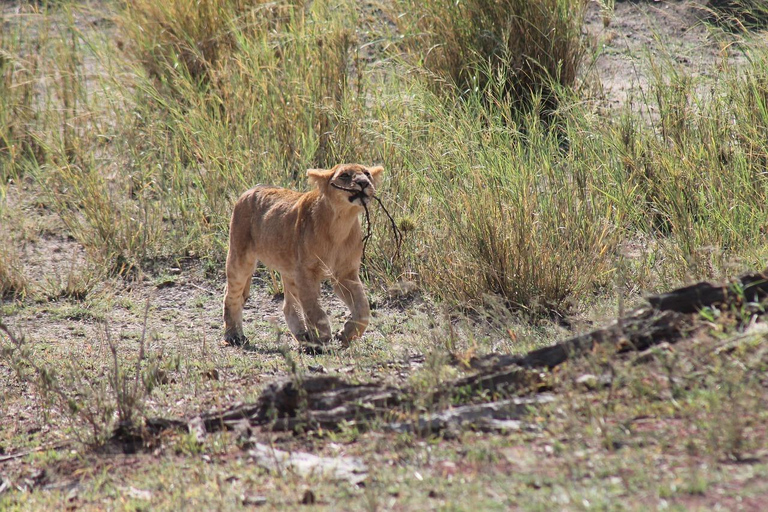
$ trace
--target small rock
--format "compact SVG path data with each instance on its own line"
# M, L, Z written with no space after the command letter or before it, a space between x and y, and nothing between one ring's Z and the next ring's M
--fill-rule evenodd
M590 374L584 374L575 379L575 383L584 387L589 390L595 390L598 386L598 379L596 375Z
M307 489L304 493L302 498L300 502L304 505L311 505L316 504L316 498L315 494L311 489Z
M196 442L203 443L205 439L206 433L205 425L203 419L199 416L191 419L188 423L188 428L190 433L194 435Z
M242 504L246 506L262 506L267 504L267 499L265 496L257 495L244 494L241 498Z
M150 501L152 496L150 491L145 490L137 489L131 486L128 491L128 495L132 498L141 500Z
M75 501L78 497L78 487L74 487L69 490L69 491L66 496L66 500L67 502L71 502Z
M442 461L438 463L438 467L440 468L442 476L444 477L448 476L453 475L457 472L457 466L454 462L445 460L447 461Z

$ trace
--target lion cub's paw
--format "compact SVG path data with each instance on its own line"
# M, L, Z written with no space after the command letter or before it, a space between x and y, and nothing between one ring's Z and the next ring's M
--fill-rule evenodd
M305 342L300 344L299 349L302 353L313 356L320 355L327 353L330 347L322 344Z
M334 339L340 343L341 344L341 348L346 349L350 347L350 339L345 335L344 334L343 330L340 330L334 335Z
M328 343L331 340L315 337L317 336L311 336L308 331L303 331L296 336L296 338L299 343L299 351L309 355L318 355L327 353L329 348Z
M247 346L249 343L248 338L241 334L231 333L226 333L222 341L226 345L242 347L243 346Z

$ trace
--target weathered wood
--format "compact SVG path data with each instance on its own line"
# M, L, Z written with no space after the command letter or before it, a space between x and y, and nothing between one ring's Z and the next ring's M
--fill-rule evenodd
M738 299L741 292L747 301L761 301L768 297L768 268L761 273L744 275L730 283L715 285L708 282L702 282L675 290L671 292L646 298L653 308L662 311L674 311L682 313L694 313L705 307L709 307Z
M350 383L337 376L327 375L319 375L301 379L285 379L272 383L264 390L256 403L234 405L221 411L213 411L200 416L207 432L233 428L245 419L252 425L268 425L274 430L309 430L319 428L335 428L343 422L353 422L371 417L388 410L400 402L401 391L395 388L370 383L360 384Z
M292 473L303 477L314 476L347 481L355 486L364 482L368 475L367 467L360 459L351 457L321 457L305 452L286 452L264 444L257 444L249 451L249 455L256 464L272 472L281 474Z
M440 412L422 415L413 421L398 422L387 424L385 429L397 432L413 432L421 434L434 434L447 430L465 426L470 426L485 431L518 429L522 427L521 419L528 415L531 407L552 402L555 398L550 394L539 394L529 397L519 397L487 403L467 405L448 409Z
M690 326L686 315L673 311L660 312L646 307L604 328L570 338L554 345L534 350L523 356L515 356L492 354L471 360L469 366L481 370L478 374L467 379L481 380L507 369L515 369L520 376L525 375L520 369L551 369L570 359L586 356L593 353L599 345L614 350L618 353L634 350L644 350L649 347L665 341L674 342L686 333ZM520 378L519 383L526 383L525 379ZM513 381L514 371L509 380Z
M459 392L466 394L473 395L483 391L488 391L494 394L518 394L522 392L539 392L547 389L546 379L540 371L533 369L521 367L517 362L492 365L475 374L453 380L445 384L433 394L433 402L438 401L440 397L454 396Z

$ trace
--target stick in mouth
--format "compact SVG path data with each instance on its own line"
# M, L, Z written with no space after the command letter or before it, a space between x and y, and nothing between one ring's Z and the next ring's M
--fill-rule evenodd
M365 194L365 189L361 188L360 190L349 188L343 187L334 183L330 183L333 187L350 193L349 201L353 202L358 199L359 199L364 207L370 202L371 196Z
M371 198L376 200L389 219L392 230L395 237L396 247L395 259L398 259L400 255L400 249L402 242L403 236L395 221L380 199L375 195L366 195L363 188L359 190L343 187L334 183L330 184L337 189L352 193L349 199L351 203L356 199L360 199L365 211L367 229L366 234L363 238L364 247L363 248L363 259L365 259L365 252L367 245L372 233L369 211L367 206Z

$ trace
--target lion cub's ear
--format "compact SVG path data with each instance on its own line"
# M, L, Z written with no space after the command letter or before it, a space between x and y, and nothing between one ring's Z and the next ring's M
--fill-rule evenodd
M329 181L332 177L334 173L333 169L329 170L321 169L310 169L306 172L310 183L313 184L322 190L326 188Z
M377 187L380 185L382 178L382 174L385 169L381 166L376 166L368 168L368 170L373 178L374 186Z

